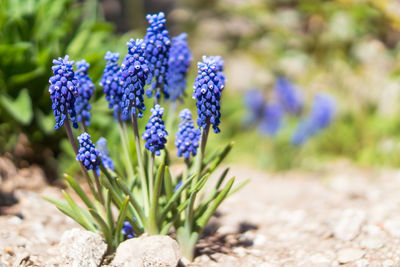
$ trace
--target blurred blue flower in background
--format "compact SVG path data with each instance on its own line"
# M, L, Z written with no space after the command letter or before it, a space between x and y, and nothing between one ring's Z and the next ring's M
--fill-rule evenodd
M125 237L127 239L133 238L135 235L134 236L134 231L132 226L130 222L129 221L125 221L123 224L123 226L121 232Z
M76 62L76 67L75 76L79 79L79 84L77 88L78 92L78 96L76 97L75 106L76 113L77 117L77 121L78 123L82 122L85 126L90 126L91 113L90 115L91 106L89 101L94 92L95 87L93 83L91 78L89 77L88 70L90 66L84 59Z
M98 152L99 150L101 160L105 167L111 169L111 170L115 170L114 164L112 159L111 159L109 155L109 151L107 145L107 141L104 137L100 137L96 144L97 146Z
M109 102L108 107L114 111L114 118L119 119L121 111L119 104L122 98L123 90L122 86L123 82L120 80L121 76L120 65L119 67L118 61L120 56L119 53L112 53L111 51L107 51L104 58L107 62L102 75L100 82L100 86L103 87L104 92L106 99Z
M278 77L276 82L274 91L277 97L277 98L284 108L286 112L297 115L301 113L303 108L303 97L300 90L288 79L283 77Z
M261 90L257 89L250 89L250 90L246 92L244 100L246 106L248 111L249 111L247 116L244 121L245 126L249 126L260 122L262 119L264 115L264 111L266 104L266 99L265 95Z
M284 114L284 111L281 105L277 102L271 102L266 104L264 108L262 118L258 128L262 132L267 134L271 136L275 136L278 132L281 127Z
M312 104L309 113L306 118L302 119L298 124L296 130L293 135L291 140L292 144L296 145L300 145L304 143L312 136L316 134L325 128L330 125L335 115L336 104L333 98L327 94L319 93L314 96Z
M172 45L170 49L168 64L167 80L168 86L168 90L169 96L172 101L175 101L183 96L186 85L186 76L192 60L191 52L187 42L187 33L182 33L172 39Z

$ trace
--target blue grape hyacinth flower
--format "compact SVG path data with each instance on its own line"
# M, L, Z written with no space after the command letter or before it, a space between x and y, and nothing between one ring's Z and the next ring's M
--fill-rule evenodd
M171 41L165 26L166 20L164 12L159 12L161 13L145 16L149 24L144 40L146 45L146 57L150 70L147 82L149 85L151 82L151 88L146 90L146 95L151 98L154 90L155 92L155 96L158 100L161 96L160 89L167 100L169 96L168 91L168 80L165 78L168 70L168 65L169 53L171 45Z
M244 99L245 106L246 106L249 114L247 116L244 121L244 122L246 126L253 125L260 122L264 116L264 112L266 104L266 100L265 95L261 90L257 89L251 89L246 92Z
M261 121L259 125L259 130L262 132L267 134L271 136L275 136L278 132L282 124L283 117L284 115L284 111L282 107L279 103L275 102L271 102L266 104L263 111L263 115Z
M299 114L302 112L303 106L303 98L299 89L288 79L283 77L279 77L276 82L274 91L278 99L287 112L291 114Z
M95 86L94 85L91 78L89 77L88 70L90 66L84 59L76 62L76 68L75 75L79 81L79 86L77 87L78 91L78 95L75 102L75 107L77 118L78 123L82 122L85 126L89 126L91 117L90 110L91 112L91 106L89 102L90 99L94 93Z
M296 145L300 145L304 143L311 137L330 125L335 115L335 103L334 99L330 96L326 94L321 93L314 96L310 111L306 118L305 118L299 122L295 132L294 133L291 140L292 144Z
M204 129L209 125L212 125L215 133L219 133L220 131L219 127L221 114L220 111L220 105L221 95L225 85L225 77L222 72L223 66L223 61L218 57L207 57L203 56L203 61L198 63L198 74L195 80L193 98L197 100L196 103L198 114L197 125Z
M135 40L131 39L126 45L128 46L128 53L125 57L121 66L121 70L122 74L121 77L123 92L122 98L119 105L122 111L121 116L123 120L127 120L133 115L137 116L141 118L145 109L144 100L144 89L149 72L144 53L145 45L144 41L140 39Z
M95 147L95 146L91 140L91 136L88 133L84 132L77 138L79 142L79 148L78 153L76 157L76 159L82 163L86 170L93 170L97 171L99 166L100 166L100 162L99 157L100 153Z
M178 150L177 154L179 158L180 157L189 158L190 155L195 156L197 152L197 148L199 147L199 142L201 135L201 130L195 127L192 117L192 115L189 109L183 109L179 115L181 119L181 123L179 124L179 128L176 137L175 145Z
M99 150L101 160L106 168L113 170L115 170L114 163L112 159L110 158L109 151L107 145L107 141L104 137L100 137L96 144L97 146L98 152Z
M127 239L134 238L135 235L132 226L129 221L125 221L123 224L123 226L121 230L121 232L125 237Z
M69 117L71 121L74 128L78 128L75 107L75 102L78 95L78 90L79 80L75 76L73 69L74 61L69 61L69 56L67 55L63 58L59 57L59 58L53 60L53 64L52 70L54 75L49 80L50 85L49 90L50 96L52 103L52 107L53 113L55 117L55 129L57 130L64 125L64 121Z
M152 115L150 117L149 121L145 127L145 131L142 136L142 139L146 141L145 148L153 153L158 156L162 153L159 151L165 148L165 143L167 142L166 137L168 134L165 127L164 122L162 118L164 112L164 108L162 108L157 104L151 110Z
M114 53L108 50L104 58L107 62L105 67L99 84L103 89L105 97L108 102L108 107L114 111L114 117L119 120L121 111L120 104L122 98L123 92L123 86L122 88L123 83L121 79L122 74L118 62L120 56L119 53Z
M187 42L187 33L182 33L172 39L172 44L170 50L168 64L167 80L168 86L168 91L169 97L171 101L175 101L181 98L184 94L186 86L186 76L192 60L191 52Z

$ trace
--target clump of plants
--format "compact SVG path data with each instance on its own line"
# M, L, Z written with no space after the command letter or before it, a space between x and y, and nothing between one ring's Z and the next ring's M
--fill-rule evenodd
M180 122L175 138L176 156L181 159L182 169L176 176L169 171L172 163L170 152L166 149L166 145L172 137L172 123L164 123L164 106L170 106L170 110L183 106L181 100L186 87L186 77L192 58L185 33L171 39L165 26L166 19L162 13L147 16L149 26L143 39L132 39L127 42L128 51L119 65L119 53L107 52L105 56L106 64L100 84L115 118L115 124L120 130L121 147L116 148L123 154L122 168L118 168L110 157L105 138L100 138L95 144L90 135L90 122L91 116L89 100L95 88L87 72L89 65L84 60L78 61L76 65L67 56L54 60L52 69L54 74L49 80L50 84L49 90L55 122L55 129L64 128L75 153L91 193L87 195L74 177L65 174L66 183L80 198L85 206L79 206L67 191L63 191L66 202L49 199L58 209L72 218L88 230L101 233L107 242L110 254L123 240L145 234L167 234L174 230L185 256L189 259L193 259L195 246L205 226L219 205L230 195L244 185L243 183L233 187L235 177L230 178L227 182L229 168L223 170L212 187L207 190L211 182L209 178L213 174L232 148L232 142L210 156L206 152L207 141L212 129L215 134L219 133L221 97L225 86L226 79L223 72L224 62L219 56L208 57L204 56L198 64L198 70L193 89L193 98L196 102L197 112L197 127L189 109L184 108L179 112ZM152 99L154 103L150 108L151 114L147 120L144 111L149 108L145 104L145 97ZM81 133L76 140L72 128L79 129ZM129 146L131 135L134 139L134 147ZM140 126L145 124L145 129L141 133ZM171 114L167 120L175 120Z

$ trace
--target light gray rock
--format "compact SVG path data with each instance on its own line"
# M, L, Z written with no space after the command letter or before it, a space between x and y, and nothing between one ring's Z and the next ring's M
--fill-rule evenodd
M345 248L340 250L339 250L337 254L337 260L342 264L348 263L359 259L363 257L365 253L363 250L356 248Z
M107 245L106 244L101 236L95 233L80 229L76 228L64 232L62 236L60 243L58 247L61 261L59 266L84 267L95 267L100 266L104 255L107 249Z
M347 209L342 213L340 218L337 224L334 229L334 233L335 237L341 240L346 241L354 239L359 233L360 231L361 226L365 219L366 215L365 211L359 210Z
M143 237L129 239L121 243L118 247L112 265L116 267L140 267L144 266L149 267L173 267L177 266L179 261L182 257L181 251L176 241L167 236L147 236Z
M388 220L384 223L384 228L394 237L400 237L400 219L398 218L394 219Z

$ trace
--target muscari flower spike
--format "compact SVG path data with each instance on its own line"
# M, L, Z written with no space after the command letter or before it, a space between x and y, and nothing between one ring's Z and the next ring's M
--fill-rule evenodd
M278 99L283 106L286 111L291 114L299 114L302 112L303 106L303 99L300 91L289 79L281 77L279 77L276 82L274 91L277 96Z
M175 101L179 99L183 96L186 85L186 79L187 73L191 63L192 57L190 49L187 42L187 33L182 33L172 39L172 44L170 50L168 64L167 80L168 86L168 91L169 97L171 101Z
M223 68L223 60L219 57L207 57L203 56L203 62L198 62L198 75L195 80L193 98L197 100L196 104L198 113L197 123L199 127L205 128L207 124L211 124L215 133L219 133L220 131L219 127L220 121L220 104L221 94L225 85L225 77L222 72Z
M309 138L330 125L335 115L335 101L329 95L320 93L314 96L310 111L307 117L299 122L295 132L294 133L291 140L292 144L296 145L300 145L306 142Z
M179 124L179 128L176 137L175 145L178 150L177 154L179 158L180 157L189 158L190 155L195 156L197 152L197 148L199 147L199 142L201 135L201 130L195 127L192 117L192 115L189 109L183 109L179 115L181 119L181 123Z
M49 80L50 85L49 90L50 96L52 103L52 107L55 118L55 128L56 130L63 126L66 119L68 115L70 119L74 128L78 128L75 107L75 101L78 94L77 88L79 84L79 80L75 76L73 69L74 61L69 61L69 56L67 55L63 58L59 57L58 59L54 59L53 62L54 66L52 68L54 75Z
M121 66L121 70L122 74L121 77L123 92L122 98L119 105L122 111L121 116L123 120L129 119L132 115L136 115L141 118L145 109L144 100L144 88L149 73L149 69L144 55L145 43L141 38L136 40L131 39L127 44L128 48L128 53L125 57Z
M77 138L79 142L79 146L78 155L77 153L76 159L82 163L86 170L93 170L97 171L100 164L100 162L99 158L100 152L96 149L94 144L93 143L90 139L91 137L88 133L84 132Z
M109 155L109 151L107 145L107 141L104 137L100 137L96 144L97 146L98 152L99 150L101 160L105 167L112 170L115 170L114 164L112 159L111 159Z
M94 92L95 87L93 83L91 78L89 77L88 70L90 66L84 59L76 62L76 68L75 75L79 81L79 86L77 87L78 91L78 95L75 102L75 107L77 118L77 123L83 122L85 126L90 126L91 113L90 115L91 106L89 101Z
M154 105L156 106L150 110L152 114L145 128L145 131L142 136L142 139L146 141L145 148L153 153L158 156L162 153L159 151L165 148L165 143L167 142L166 137L168 134L165 128L164 122L162 118L164 112L164 108L161 108L160 105Z
M114 53L108 50L104 58L107 62L103 72L102 78L101 79L99 85L103 87L103 90L105 94L105 97L108 102L108 107L114 111L114 117L119 120L121 111L120 104L122 98L123 92L120 67L118 63L119 57L120 57L119 53Z
M284 115L284 111L280 104L276 102L271 102L266 104L263 111L263 116L259 125L259 130L262 132L267 134L271 136L275 136L279 130L281 126L283 117Z
M151 15L149 13L146 17L149 23L144 39L146 46L146 57L150 70L147 82L149 85L151 82L151 88L146 90L146 95L151 98L154 90L155 92L155 96L158 100L161 96L160 89L164 95L165 99L169 99L168 88L168 80L165 78L168 70L168 63L169 53L171 45L171 41L165 26L166 21L164 13L160 11L160 13Z

